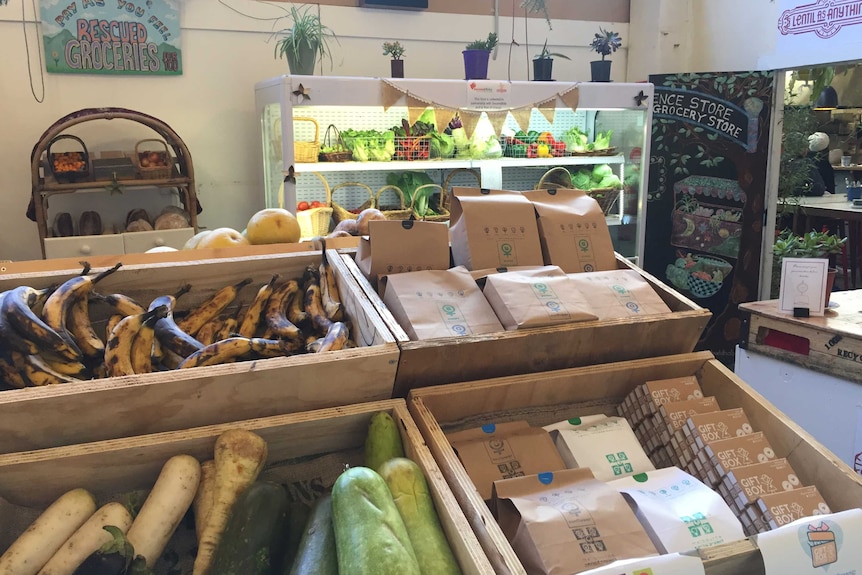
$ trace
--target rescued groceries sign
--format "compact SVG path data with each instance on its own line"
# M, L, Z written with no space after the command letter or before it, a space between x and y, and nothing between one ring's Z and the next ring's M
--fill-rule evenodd
M777 8L775 51L759 59L759 69L789 69L829 63L862 59L862 41L859 36L862 31L862 0L818 0L804 4L797 0L779 0Z
M180 47L179 0L41 0L40 5L47 73L60 73L163 75L178 75L182 73L182 60Z

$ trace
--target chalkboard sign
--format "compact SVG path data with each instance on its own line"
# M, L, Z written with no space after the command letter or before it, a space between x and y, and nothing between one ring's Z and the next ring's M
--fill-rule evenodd
M686 74L650 76L655 88L648 188L644 268L712 312L713 316L697 347L712 351L720 360L732 360L740 329L739 303L756 299L758 290L772 92L773 73L743 72L724 74Z

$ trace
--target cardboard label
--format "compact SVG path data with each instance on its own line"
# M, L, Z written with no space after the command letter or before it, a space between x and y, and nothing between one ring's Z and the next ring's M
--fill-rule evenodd
M801 575L828 574L833 575L858 574L862 563L862 547L858 543L862 538L862 509L854 509L838 513L804 518L757 536L757 544L763 557L766 575Z
M449 268L449 249L448 228L445 223L418 221L380 221L369 221L369 236L360 238L356 259L357 265L363 273L372 283L377 281L377 276L424 270L445 270Z
M514 191L456 187L452 190L449 231L453 261L456 266L464 265L468 270L490 268L520 266L540 266L544 264L533 205L519 192Z

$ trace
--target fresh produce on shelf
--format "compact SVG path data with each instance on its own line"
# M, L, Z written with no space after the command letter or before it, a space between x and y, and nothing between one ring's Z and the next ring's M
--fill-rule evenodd
M86 162L82 152L61 152L53 154L53 171L57 173L87 172Z
M354 160L363 162L372 161L390 161L396 152L395 139L395 133L391 130L384 131L366 130L359 131L348 129L341 132L344 144L351 152Z
M383 463L393 458L404 457L404 450L400 434L394 420L388 412L378 412L371 418L365 444L365 465L371 469L378 470Z
M281 279L278 273L262 286L241 316L227 311L236 301L241 289L253 281L248 278L224 287L199 304L184 311L178 321L173 318L178 299L192 288L185 284L176 293L156 297L146 309L124 293L101 294L92 290L96 283L119 268L120 264L98 274L88 274L89 266L85 264L84 273L43 291L23 285L0 293L0 389L17 389L53 384L74 383L94 378L144 374L156 371L214 365L236 360L271 358L306 353L308 340L319 339L315 349L319 353L344 349L352 344L337 283L327 260L323 256L320 266L309 266L302 278ZM113 310L102 338L93 328L90 310L92 304L103 305Z
M572 175L572 184L574 188L588 191L594 189L618 189L622 187L622 183L618 176L613 173L613 169L607 164L600 164L595 166L592 170L585 168L580 169Z
M420 217L428 215L435 215L435 213L430 207L430 201L434 191L433 181L427 173L415 171L406 171L388 173L386 181L388 185L396 186L401 190L404 195L405 204L413 207L414 212Z
M608 130L604 132L599 132L596 134L593 142L589 142L589 136L575 125L565 132L560 139L566 144L566 150L570 152L581 153L586 153L596 151L605 150L611 147L611 139L613 134L613 130Z

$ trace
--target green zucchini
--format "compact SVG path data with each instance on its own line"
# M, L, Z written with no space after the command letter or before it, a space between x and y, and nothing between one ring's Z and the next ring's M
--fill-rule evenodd
M305 503L301 501L298 501L289 503L289 508L287 525L286 542L282 572L286 575L289 573L298 553L305 528L308 523L311 512L311 508Z
M331 497L327 495L317 502L303 531L298 553L288 575L339 575L337 554L332 517Z
M422 575L461 575L461 570L449 544L435 509L424 474L416 463L406 458L394 458L383 464L379 471L388 486L405 525L418 561Z
M381 411L373 415L370 422L365 445L365 466L376 471L384 463L388 460L397 457L404 457L405 454L400 434L396 423L389 413Z
M417 560L404 524L386 484L376 471L364 467L354 467L343 472L335 482L332 492L332 510L338 560L339 575L421 575Z
M270 575L280 572L280 545L285 537L284 533L288 509L287 493L281 485L270 482L255 482L244 491L234 505L223 535L214 555L209 575Z

